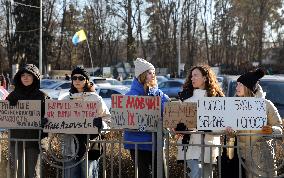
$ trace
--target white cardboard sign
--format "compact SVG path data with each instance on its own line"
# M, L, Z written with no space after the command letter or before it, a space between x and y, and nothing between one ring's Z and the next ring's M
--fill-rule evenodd
M267 124L266 105L265 100L261 98L245 97L206 97L198 99L197 108L197 126L198 130L223 130L227 127L231 127L235 130L261 130L262 127Z

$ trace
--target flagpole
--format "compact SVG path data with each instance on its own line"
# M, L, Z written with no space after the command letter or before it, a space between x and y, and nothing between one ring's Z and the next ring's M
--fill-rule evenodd
M94 76L94 73L93 62L90 48L88 40L88 38L86 38L88 48L90 57L91 59L92 75L93 74Z

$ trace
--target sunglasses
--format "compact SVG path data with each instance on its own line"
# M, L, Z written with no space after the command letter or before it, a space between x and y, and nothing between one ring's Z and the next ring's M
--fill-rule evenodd
M83 76L72 76L71 80L72 79L73 80L77 80L77 79L81 81L85 81L83 80L87 79Z

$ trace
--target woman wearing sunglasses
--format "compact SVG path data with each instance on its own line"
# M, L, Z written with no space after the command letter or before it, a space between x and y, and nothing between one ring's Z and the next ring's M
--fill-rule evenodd
M105 117L95 118L94 121L94 125L100 129L108 127L106 123L110 121L110 113L106 105L103 100L95 91L93 84L89 80L89 75L87 71L82 67L77 67L72 71L71 78L72 81L69 95L62 99L65 100L72 100L93 101L100 102L102 107L101 108L97 108L99 113ZM75 154L77 149L79 150L75 159L70 161L65 164L65 166L69 167L75 164L82 159L86 152L87 136L86 134L75 134L75 137L77 137L79 144L79 148L77 148L76 143L73 136L69 134L64 134L64 143L66 146L64 150L65 156L71 156ZM98 176L99 164L98 164L101 153L100 145L97 143L92 143L91 145L92 151L88 154L89 161L88 166L89 178L97 178ZM86 176L85 161L82 161L81 163L64 171L65 178L76 177L80 177L85 178ZM93 134L89 136L92 139L99 139L101 135L97 134Z

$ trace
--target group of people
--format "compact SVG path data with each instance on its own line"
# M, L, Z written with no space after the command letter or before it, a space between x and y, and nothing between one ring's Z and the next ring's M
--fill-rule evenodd
M124 132L124 148L130 151L131 159L135 162L135 157L138 156L138 177L144 178L151 177L153 172L156 178L157 149L156 144L158 140L156 132L146 132L142 130L126 130ZM198 98L203 97L225 97L218 83L214 73L209 66L203 65L199 65L191 68L179 96L180 102L197 102ZM197 146L190 146L193 144L201 144L203 137L199 134L178 134L178 142L189 144L186 152L186 156L177 156L181 159L185 160L184 162L189 169L188 174L189 178L213 177L212 169L210 169L210 163L216 164L216 158L219 154L219 149L214 146L210 152L209 146L205 148L204 157L201 157L201 147ZM103 100L95 91L94 87L90 81L88 72L82 67L77 67L72 71L71 78L71 85L70 94L63 99L70 100L95 101L103 103L100 111L104 117L94 119L96 128L105 129L110 121L110 113ZM42 100L42 111L44 114L44 103L48 96L39 90L40 73L35 65L28 64L16 73L14 80L15 82L15 90L8 95L7 99L11 105L16 105L18 100ZM170 98L159 89L158 86L154 66L146 60L138 58L134 61L135 69L135 75L130 90L126 95L143 96L161 96L162 118L165 103L170 102ZM77 148L79 150L77 156L67 165L63 175L67 178L80 178L85 176L85 161L83 161L86 151L87 135L81 134L76 134L77 139L74 139L74 135L63 134L66 147L65 154L72 156ZM260 136L240 136L240 143L241 155L247 166L246 177L253 177L257 174L266 177L271 177L275 175L275 171L255 170L253 164L251 164L251 153L250 148L253 142L259 142L259 145L264 146L263 143L270 146L271 150L265 162L257 162L266 168L273 168L273 164L274 151L269 140L263 141ZM264 75L263 70L259 69L258 70L246 73L240 76L237 81L236 94L237 97L263 97L263 92L258 82ZM282 121L276 108L270 100L266 100L267 124L259 131L235 131L230 128L226 128L226 133L230 136L237 133L282 134ZM27 177L39 177L38 165L39 155L39 142L26 143L27 156L29 154L29 163L26 167L26 173ZM99 148L96 153L88 157L93 159L89 163L89 178L98 177L98 162L101 153ZM39 138L38 133L34 131L25 132L25 130L16 129L11 131L11 138ZM205 134L204 140L204 144L209 145L221 145L221 140L220 136L211 134ZM188 130L183 123L179 123L175 131L184 131ZM101 139L101 134L91 135L89 139ZM155 144L140 144L136 147L134 142L151 142ZM42 122L42 127L47 121L43 117ZM75 141L78 140L79 149L76 147ZM12 150L14 150L15 143L11 143ZM19 152L22 152L22 146L18 146ZM72 167L71 165L79 161L80 163ZM48 135L41 134L42 138ZM191 133L199 130L194 129ZM136 153L135 147L138 149ZM201 163L204 159L204 164Z

